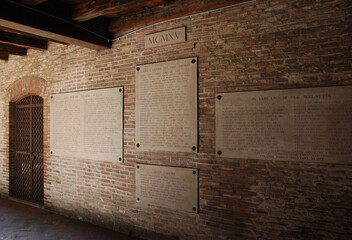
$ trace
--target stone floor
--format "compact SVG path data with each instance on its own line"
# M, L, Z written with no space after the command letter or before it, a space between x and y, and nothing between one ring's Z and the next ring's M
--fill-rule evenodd
M129 236L80 221L74 220L48 211L15 201L4 199L0 199L0 240L108 240L112 239L117 240L134 240L138 239Z

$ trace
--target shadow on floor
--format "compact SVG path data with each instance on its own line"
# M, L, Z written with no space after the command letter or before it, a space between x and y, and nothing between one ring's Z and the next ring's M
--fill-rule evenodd
M76 220L71 219L45 210L17 202L5 199L0 199L0 240L108 240L112 239L117 240L135 240L139 239L107 229L102 228L91 224Z

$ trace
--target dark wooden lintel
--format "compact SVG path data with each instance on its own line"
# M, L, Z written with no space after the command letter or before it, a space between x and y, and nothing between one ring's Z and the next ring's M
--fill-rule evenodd
M56 40L43 37L28 33L19 31L14 29L11 29L0 26L0 31L2 31L12 33L23 36L25 36L46 41L49 41L58 43L62 44L67 45L67 43L61 42Z
M21 56L25 56L27 53L27 49L25 48L15 46L2 43L0 43L0 53L11 54Z
M0 52L0 60L8 60L9 54Z
M37 5L46 1L47 0L22 0L22 3L27 4L33 6Z
M7 44L21 47L34 49L39 50L47 50L48 48L48 42L44 40L34 38L26 36L24 36L0 30L0 43L5 43Z

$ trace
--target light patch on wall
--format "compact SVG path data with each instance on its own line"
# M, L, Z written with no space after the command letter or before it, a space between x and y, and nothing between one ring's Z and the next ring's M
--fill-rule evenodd
M303 80L301 76L297 75L291 75L287 77L289 83L299 83L303 82Z

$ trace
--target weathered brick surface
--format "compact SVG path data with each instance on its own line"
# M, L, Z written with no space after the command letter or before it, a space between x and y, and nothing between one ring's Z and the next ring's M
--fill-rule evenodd
M218 239L352 239L352 159L350 164L292 162L218 158L215 154L215 93L224 92L352 84L352 10L351 1L314 1L310 0L280 1L260 0L212 13L208 13L160 24L122 38L115 42L112 49L98 52L74 46L67 46L51 43L47 52L30 51L27 57L11 56L7 63L0 63L0 113L2 121L0 127L0 194L6 196L8 192L9 94L6 89L22 92L10 86L21 86L21 80L37 78L43 79L47 82L41 86L38 82L36 93L40 93L45 99L45 206L58 212L116 229L149 238ZM199 62L199 153L195 154L160 152L139 152L135 150L135 65L189 57L198 56ZM124 135L125 163L97 162L81 159L69 159L50 156L50 143L49 94L68 91L97 88L110 86L125 86ZM135 162L199 168L200 176L199 215L174 211L156 206L137 204L135 200ZM144 49L144 35L181 26L187 26L187 42L174 45L148 49Z

